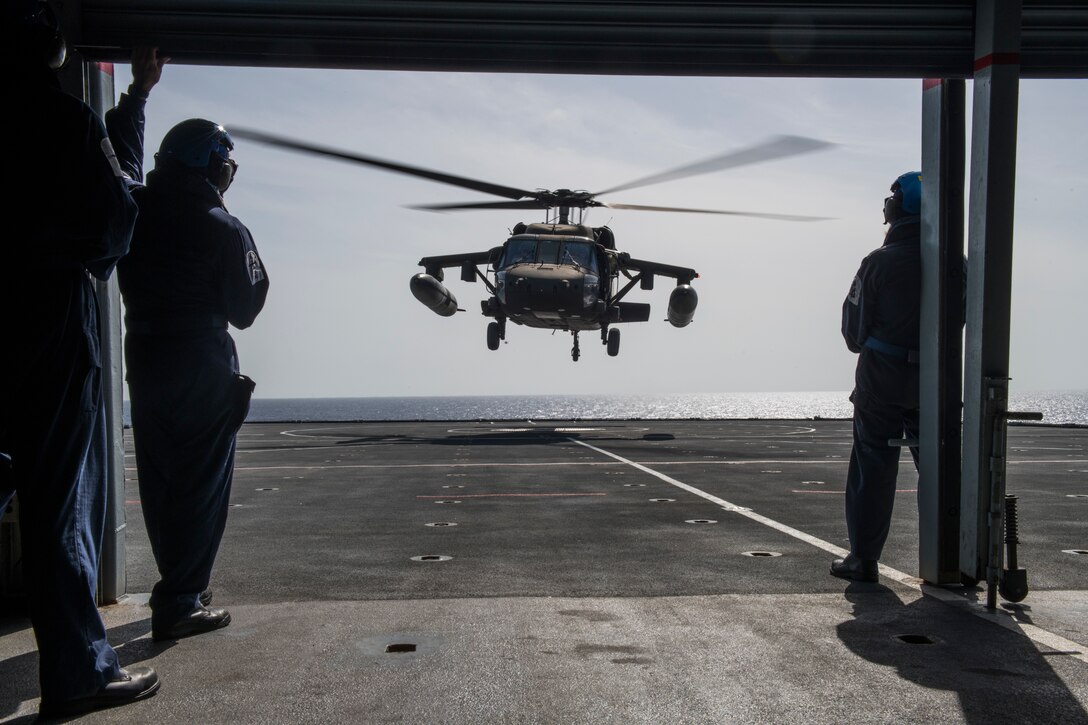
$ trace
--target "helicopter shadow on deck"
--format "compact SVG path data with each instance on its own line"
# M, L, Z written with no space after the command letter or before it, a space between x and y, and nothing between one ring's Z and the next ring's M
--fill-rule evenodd
M577 440L581 438L583 431L562 429L558 430L512 430L444 436L383 435L363 436L337 441L336 445L346 447L377 444L434 445L439 446L511 446L568 444L572 439ZM622 440L628 442L635 440L655 441L674 440L675 436L670 433L647 433L637 439L627 436L607 435L607 431L595 426L593 439L597 442Z
M882 585L851 583L844 594L853 605L853 619L838 625L838 636L850 651L870 662L895 669L900 678L925 688L955 692L960 701L960 711L964 723L1037 722L1043 713L1049 722L1088 723L1088 713L1030 639L925 596L905 604L895 592ZM831 685L853 693L857 683L843 681ZM889 693L871 692L871 701L882 702Z

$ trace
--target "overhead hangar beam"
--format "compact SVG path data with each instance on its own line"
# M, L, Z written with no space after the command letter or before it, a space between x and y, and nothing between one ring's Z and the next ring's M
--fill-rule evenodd
M177 63L282 67L697 76L762 76L965 78L973 76L974 6L973 0L861 0L847 3L647 1L618 3L605 0L490 0L484 3L447 0L72 0L61 4L67 37L91 59L120 61L138 45L157 45ZM1088 78L1088 4L1050 0L1024 0L1022 76Z

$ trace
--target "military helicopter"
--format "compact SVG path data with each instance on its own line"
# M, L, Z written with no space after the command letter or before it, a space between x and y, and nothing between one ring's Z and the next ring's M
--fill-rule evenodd
M593 208L730 215L789 221L818 221L826 217L627 204L600 201L598 196L724 169L787 157L831 147L829 142L798 136L778 136L759 144L592 193L567 189L530 191L316 145L253 130L232 129L231 136L299 152L314 154L418 177L502 197L507 200L412 206L416 209L435 211L474 210L544 210L543 222L517 224L504 244L484 251L425 257L417 263L425 269L411 278L409 288L418 301L442 317L462 311L453 293L443 284L445 269L459 268L462 282L482 281L489 296L480 303L483 315L493 319L487 326L487 347L495 351L506 338L507 322L534 328L568 331L573 335L572 359L580 359L579 332L598 331L609 356L619 355L620 331L612 325L649 321L650 304L624 301L635 285L652 291L656 277L672 278L677 282L669 297L666 320L676 328L686 327L693 319L699 298L690 283L699 276L694 269L638 259L617 250L614 233L608 226L595 227L584 224L585 211ZM578 220L571 219L571 210L578 210Z

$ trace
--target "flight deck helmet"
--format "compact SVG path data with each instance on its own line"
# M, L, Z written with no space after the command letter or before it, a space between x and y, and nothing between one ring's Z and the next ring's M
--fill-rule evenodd
M5 0L5 37L8 41L7 52L14 55L15 63L28 62L35 66L45 66L53 70L63 67L67 59L67 47L56 15L52 7L43 0Z
M238 166L229 156L235 146L228 132L219 124L201 118L194 118L178 123L166 134L155 157L157 166L180 165L204 174L206 179L222 193L231 185Z
M890 188L892 195L886 198L884 204L884 211L885 223L892 223L903 217L910 216L916 216L920 214L922 177L920 171L912 171L901 175L893 183Z

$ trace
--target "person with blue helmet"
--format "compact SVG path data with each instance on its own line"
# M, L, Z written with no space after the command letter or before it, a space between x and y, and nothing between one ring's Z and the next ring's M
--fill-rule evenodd
M8 274L23 284L6 283L0 321L4 334L0 376L0 512L14 494L18 496L23 578L27 608L37 644L41 718L61 717L127 703L153 695L159 687L158 673L146 666L121 667L97 609L96 589L106 518L108 446L103 398L101 347L96 281L107 281L129 246L137 211L101 120L84 102L63 92L56 73L66 58L66 44L51 6L39 0L7 0L3 30L20 123L33 130L33 140L8 145L9 160L22 176L6 190L11 229L3 241ZM154 85L157 67L141 65L134 77L135 83Z
M878 581L878 564L890 527L901 449L888 443L893 439L918 437L919 374L918 359L921 294L920 220L922 173L914 171L900 175L891 186L891 194L884 201L884 222L889 226L882 246L869 254L862 262L842 307L842 334L849 350L859 355L851 399L854 406L853 445L847 476L845 510L851 553L832 562L830 574L846 579L871 582ZM918 450L910 448L917 467Z
M265 303L269 281L251 233L242 222L228 212L223 196L233 181L238 166L230 156L234 146L228 131L213 121L195 117L178 123L164 136L145 184L132 191L139 213L129 253L118 266L119 284L125 308L125 357L133 436L143 515L160 578L151 593L153 640L168 640L204 633L227 626L232 619L227 609L211 607L210 577L225 529L234 466L236 435L248 412L254 382L240 373L237 351L227 326L243 329L252 325ZM106 120L122 165L134 178L142 178L143 146L143 102L124 96Z

